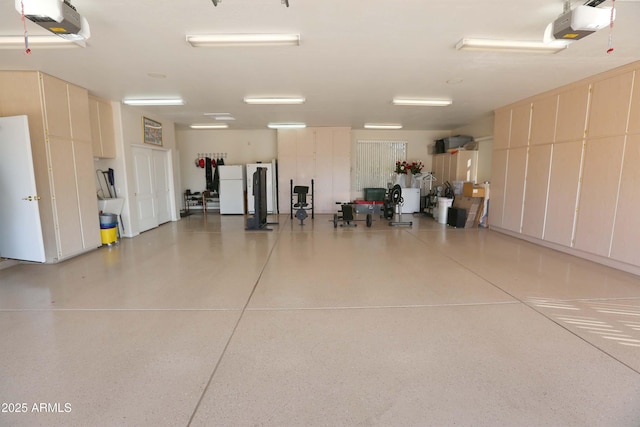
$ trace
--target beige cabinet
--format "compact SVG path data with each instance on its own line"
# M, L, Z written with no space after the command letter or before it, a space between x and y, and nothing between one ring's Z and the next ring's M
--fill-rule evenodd
M580 140L585 137L586 131L590 86L589 84L583 84L561 91L558 95L558 105L556 135L556 142Z
M531 103L525 103L512 109L512 116L509 148L514 148L523 147L529 145L529 140L531 116Z
M609 255L616 205L625 138L621 136L588 140L586 146L575 235L575 248L591 253L603 256Z
M557 143L553 145L549 182L548 199L545 220L544 240L550 242L569 247L572 243L573 234L576 211L576 202L578 194L583 147L583 141L576 141L565 143Z
M528 153L526 183L525 189L523 218L522 221L522 233L526 235L542 239L543 235L549 180L552 144L537 146L531 146Z
M640 228L638 224L638 213L640 209L640 170L640 134L635 134L627 137L624 154L618 199L617 212L615 220L610 258L635 265L640 265Z
M509 147L509 140L511 129L511 109L503 109L495 112L494 121L494 137L493 148L494 150L505 149Z
M493 153L492 182L489 222L492 227L548 242L571 253L635 272L640 271L640 230L637 226L640 207L640 167L640 61L501 108L496 115L494 135L499 135L502 141ZM523 147L526 112L531 105L529 147ZM507 132L509 143L505 144L504 139Z
M590 107L588 131L587 134L589 138L596 138L605 136L622 135L626 132L629 107L633 82L633 72L628 72L623 74L607 78L593 83L592 88L592 97Z
M477 182L478 156L478 151L470 151L461 150L454 153L444 153L433 155L432 160L432 168L437 180L435 185L444 185L447 181L451 183L455 181L467 181Z
M555 141L556 122L558 101L558 95L554 94L537 100L533 102L531 112L531 121L530 144L535 145L551 143Z
M109 102L89 95L89 106L88 110L90 114L91 140L92 141L94 157L105 158L116 158L114 125L111 105Z
M94 184L93 156L89 123L88 91L43 73L26 71L0 71L0 115L8 116L24 114L28 116L36 184L40 198L39 207L47 262L56 262L95 248L101 245L98 211Z
M279 208L282 213L289 213L290 205L290 183L292 179L294 185L310 186L313 178L315 188L314 201L314 209L316 213L334 213L337 209L335 202L350 201L351 128L329 127L283 130L278 130L278 170Z

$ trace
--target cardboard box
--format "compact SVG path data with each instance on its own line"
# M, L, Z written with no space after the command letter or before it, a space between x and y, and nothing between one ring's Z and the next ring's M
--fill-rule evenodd
M463 185L463 193L462 193L464 197L480 197L484 198L485 194L485 190L484 187L475 185L471 182L465 182Z

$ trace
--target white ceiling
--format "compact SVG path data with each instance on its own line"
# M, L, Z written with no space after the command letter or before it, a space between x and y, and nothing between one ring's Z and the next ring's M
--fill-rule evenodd
M412 130L444 130L463 126L488 115L493 109L523 98L640 59L640 0L616 0L617 15L613 35L615 52L607 54L608 28L574 43L565 51L551 55L491 53L456 51L455 44L464 37L542 40L545 27L563 11L563 0L291 0L289 9L278 0L224 0L215 8L211 0L72 0L72 4L90 23L91 35L86 48L48 50L35 48L30 56L19 50L0 50L0 69L40 70L84 87L99 96L113 100L129 97L182 97L187 105L175 107L138 107L181 125L214 121L202 115L206 112L228 112L236 117L230 129L260 129L274 121L305 122L310 126L349 126L358 130L366 122L397 122ZM185 40L185 34L228 33L301 33L300 47L192 48ZM12 0L0 0L0 35L22 35L24 26ZM245 105L243 96L302 95L308 100L302 106L267 106ZM393 97L452 97L455 103L448 107L403 107L390 105ZM51 34L28 20L27 25L30 35ZM161 79L149 77L149 72L167 75ZM447 83L451 78L464 80L455 86ZM611 6L610 0L600 6Z

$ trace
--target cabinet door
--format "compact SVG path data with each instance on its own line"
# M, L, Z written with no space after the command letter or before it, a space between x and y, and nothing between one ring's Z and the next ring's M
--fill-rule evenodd
M640 228L638 224L638 213L640 209L640 168L640 134L634 134L627 137L622 168L622 175L613 235L611 258L635 265L640 265Z
M575 248L603 256L609 256L616 205L624 145L624 136L593 139L587 140L576 226L575 243Z
M527 156L527 147L510 149L507 164L507 175L505 189L505 197L503 219L502 224L503 228L516 232L521 232L523 205L525 185L525 179Z
M98 100L98 109L100 128L102 157L107 158L116 158L115 132L114 128L113 111L110 103L106 101Z
M53 189L54 220L56 227L56 237L58 249L58 260L79 253L83 250L82 229L78 198L73 146L71 140L51 137L49 142L51 163L50 177ZM93 203L97 203L94 195ZM93 159L88 164L93 165Z
M89 100L89 112L90 118L91 138L93 150L93 155L96 157L102 157L102 146L100 129L99 110L98 103L97 99L91 97Z
M576 203L582 159L583 141L577 141L566 143L557 143L553 145L551 168L549 182L548 200L544 234L544 240L566 246L571 246L576 210Z
M627 73L596 82L592 85L592 93L589 119L588 134L589 138L594 138L606 136L622 135L626 131L633 80L633 72Z
M498 149L505 149L509 147L509 138L511 131L511 109L503 109L495 111L494 124L494 137L493 148L497 150Z
M67 90L68 94L71 129L71 136L74 141L81 141L88 144L91 140L91 128L89 110L88 90L71 84L67 84Z
M92 146L85 142L78 143L74 142L73 146L77 179L78 207L80 216L83 245L83 249L89 249L101 246L99 215L96 199L96 193L95 182L93 178L95 175Z
M508 150L498 150L493 152L490 188L490 195L488 219L491 226L502 228L503 226L504 203L507 169L507 164L509 152Z
M455 162L456 164L456 169L453 178L456 181L477 182L477 177L478 151L461 151L457 153Z
M530 141L532 145L550 143L554 142L555 136L558 95L554 95L535 101L532 106L531 131Z
M635 71L632 97L631 102L629 119L628 130L629 133L640 133L640 69Z
M351 128L338 128L333 130L333 156L332 163L333 167L332 171L333 175L333 194L336 201L350 200L351 182ZM331 211L335 210L335 205L332 205Z
M531 106L530 102L514 107L512 111L510 140L509 147L514 148L527 146L529 143L529 137L531 113Z
M67 88L67 83L63 81L45 74L41 74L41 78L44 104L45 108L45 113L46 125L49 135L69 140L72 139Z
M436 180L435 183L436 186L442 186L446 180L444 174L444 166L445 158L446 154L438 154L433 156L433 169Z
M530 147L528 155L525 197L522 229L522 233L542 240L544 227L546 208L552 146L550 145L534 146Z
M331 128L319 128L314 130L315 142L315 188L318 190L315 194L314 207L316 212L324 213L328 213L332 211L336 202L342 200L333 200L333 168L332 164L333 158L333 137ZM348 197L344 202L349 200Z
M580 140L584 138L586 129L587 110L589 99L589 92L590 86L586 84L560 93L558 100L557 126L556 133L556 142Z
M451 167L451 155L447 153L446 152L443 156L443 183L442 181L443 186L447 181L451 183L451 173L450 175Z

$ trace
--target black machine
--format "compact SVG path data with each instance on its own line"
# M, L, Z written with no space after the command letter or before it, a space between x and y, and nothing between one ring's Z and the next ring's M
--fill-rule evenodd
M412 226L412 221L403 221L402 216L401 207L403 203L402 192L402 186L395 184L388 192L385 198L383 206L383 217L389 221L389 226Z
M342 221L341 227L356 227L355 221L364 221L362 220L355 219L356 210L355 209L355 204L350 202L337 202L336 204L341 205L341 210L336 214L334 214L333 219L334 228L337 228L338 224L338 221ZM367 212L365 221L368 228L372 226L372 214Z
M267 170L266 168L258 167L254 173L252 178L253 180L253 194L255 205L254 216L249 218L248 217L245 230L256 230L273 231L266 225L273 224L278 224L276 223L267 223L267 199L266 190Z
M291 219L293 219L294 213L294 207L295 209L295 216L300 222L300 226L304 225L304 221L308 216L307 211L311 210L311 218L314 219L314 205L313 201L314 197L314 181L312 178L311 183L311 193L309 194L309 186L293 186L293 180L290 180L290 213Z

